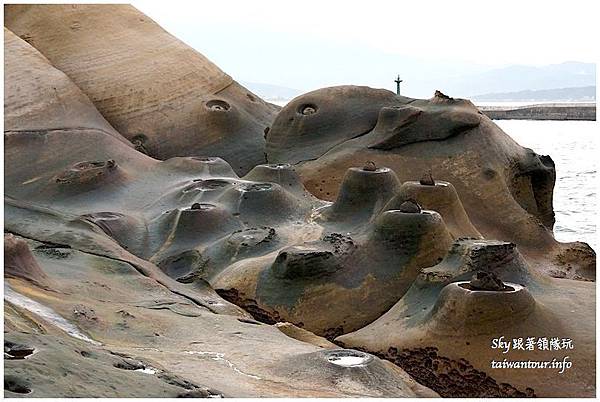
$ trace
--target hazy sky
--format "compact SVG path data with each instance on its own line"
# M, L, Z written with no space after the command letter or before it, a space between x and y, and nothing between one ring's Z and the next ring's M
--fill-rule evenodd
M134 1L133 5L148 15L170 32L205 55L237 80L268 83L306 90L327 84L349 83L394 86L387 81L396 72L434 76L438 73L451 74L495 66L518 64L544 65L572 60L595 61L597 44L598 0L545 1L520 0L478 1L453 0L439 1L333 1L329 0L275 1L268 0L238 1L210 1Z

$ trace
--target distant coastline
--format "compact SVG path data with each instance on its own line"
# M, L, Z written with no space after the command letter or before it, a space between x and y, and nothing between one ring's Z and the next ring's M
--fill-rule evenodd
M471 99L477 103L482 102L527 102L532 103L561 102L565 103L576 102L595 102L596 98L596 86L584 86L582 87L573 87L537 90L525 90L509 92L490 93L472 96Z
M494 120L575 120L596 121L596 103L573 103L555 103L533 104L520 106L508 105L487 106L479 105L479 109L490 118Z

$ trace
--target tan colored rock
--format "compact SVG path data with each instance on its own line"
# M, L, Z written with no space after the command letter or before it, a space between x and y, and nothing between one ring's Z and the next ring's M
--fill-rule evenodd
M31 252L26 242L22 239L10 234L4 234L4 276L8 277L25 279L36 285L44 287L49 285L49 279L37 262Z
M423 270L411 288L388 312L374 322L355 332L338 337L335 341L347 347L360 348L392 361L409 372L418 381L444 396L464 397L519 396L591 396L595 394L595 347L595 319L587 311L595 310L595 286L589 282L555 279L536 273L521 256L514 244L484 240L459 240L441 263ZM526 362L563 362L565 358L570 367L523 368L491 367L491 361ZM506 287L501 290L481 290L472 288L473 276L481 272L500 279ZM510 349L504 346L498 348L498 340L510 342ZM550 339L558 339L558 344L550 345ZM519 337L523 348L516 347ZM533 342L528 347L527 338Z
M95 126L80 129L78 115L100 116L64 74L45 61L33 47L15 38L22 52L40 61L36 69L27 69L28 58L6 56L14 83L38 82L42 90L28 93L32 103L40 107L35 113L21 106L10 109L13 125L5 135L5 230L39 242L34 264L19 244L8 266L5 296L7 341L38 351L29 358L8 361L5 367L5 394L13 397L24 391L47 397L82 396L298 396L311 397L436 395L413 381L403 370L368 354L360 368L340 366L329 361L328 350L290 338L272 326L252 320L250 314L220 297L207 282L226 266L258 255L276 259L278 249L320 236L322 230L307 222L314 208L325 203L307 194L291 166L263 167L252 172L257 181L240 179L226 162L217 157L190 157L156 161L133 148L126 140L110 132L110 126L100 118ZM62 107L81 112L59 114L61 129L42 118L55 114L55 105L43 89L55 83ZM42 271L53 285L46 288L35 287L28 279L42 280ZM6 86L6 99L13 103L20 85ZM39 117L36 131L19 129ZM258 316L258 310L247 309Z
M4 130L9 133L30 132L42 132L48 130L64 130L68 129L79 132L82 136L86 130L104 133L129 144L104 118L96 109L87 96L62 72L58 70L42 55L27 43L5 28L4 33L4 86Z
M164 159L175 156L219 156L229 161L238 173L245 173L258 164L264 162L264 132L274 118L277 108L265 102L241 86L201 54L174 37L132 6L126 5L9 5L5 7L5 25L16 34L36 48L57 68L66 74L92 101L105 118L140 150L155 158Z
M303 342L309 343L316 346L324 348L338 348L338 346L324 338L316 335L313 333L288 322L279 322L274 325L278 329L283 333L288 336Z
M446 212L447 223L455 236L471 236L515 242L535 268L548 273L560 271L568 278L595 278L594 252L590 247L578 248L589 257L581 258L569 268L557 261L575 244L561 244L553 238L554 213L552 203L555 175L554 163L549 156L540 155L519 145L467 100L451 98L438 92L429 100L411 99L382 90L356 86L342 86L320 89L295 98L280 111L267 137L267 157L270 163L293 162L306 187L311 193L328 200L335 200L348 168L372 161L378 166L386 166L395 172L401 183L418 180L427 171L438 181L451 183L464 209L464 215L453 194L431 203ZM354 115L353 126L361 128L354 131L347 129L347 113ZM317 112L307 115L297 112L308 104ZM421 184L418 190L422 193L428 190ZM349 132L347 136L338 135L340 131Z
M393 209L397 209L407 200L414 200L423 208L436 211L442 215L450 233L455 238L464 237L483 238L470 221L458 195L453 185L448 182L437 180L431 184L425 184L415 181L408 181L403 183L399 188L396 195L387 203L383 209L388 210Z
M521 148L467 103L438 94L428 101L398 97L384 90L348 87L325 89L298 99L282 112L268 151L291 160L311 154L317 160L255 166L244 178L235 173L244 167L230 164L218 157L194 156L156 160L142 153L158 143L162 151L200 141L202 151L241 151L246 145L237 136L270 109L233 83L222 91L211 87L225 76L215 67L128 6L6 6L8 23L51 60L8 31L6 35L5 230L36 242L35 258L9 235L5 300L6 336L9 352L35 351L29 357L5 361L5 395L34 392L33 396L93 396L382 397L455 396L593 395L595 377L594 284L553 278L541 274L562 264L573 275L594 273L577 266L592 260L584 245L563 249L551 237L552 161ZM563 377L545 373L490 372L486 366L495 354L488 349L491 334L571 337L575 368ZM105 121L96 106L121 130L147 123L150 128L204 127L153 136L151 142L135 138L137 150ZM526 249L527 261L512 242L454 238L465 235L504 236L509 231ZM498 280L496 290L471 279L478 273ZM163 120L154 114L163 101L175 107ZM430 167L435 180L409 184ZM356 349L332 348L319 334ZM300 174L314 193L336 201L328 203L305 191ZM263 145L250 135L251 155ZM52 284L44 288L33 284L32 279ZM380 360L365 349L395 362Z

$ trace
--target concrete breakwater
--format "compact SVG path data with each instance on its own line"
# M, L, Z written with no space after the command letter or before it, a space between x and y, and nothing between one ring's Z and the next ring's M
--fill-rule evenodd
M595 103L579 103L575 104L569 103L554 103L552 104L540 104L521 106L479 106L479 109L490 118L496 120L585 120L596 121L596 107Z

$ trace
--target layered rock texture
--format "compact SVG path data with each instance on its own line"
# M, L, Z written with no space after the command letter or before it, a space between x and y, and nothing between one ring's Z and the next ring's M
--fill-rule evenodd
M110 10L104 5L10 5L5 8L5 26L44 55L52 65L61 71L84 92L111 125L134 144L139 151L158 159L192 155L215 156L226 158L238 173L244 173L264 161L264 131L274 118L277 107L265 102L240 85L202 55L174 37L133 7L125 5L111 5Z
M554 166L551 159L519 146L471 104L437 93L430 101L399 97L388 91L348 86L327 88L300 96L280 111L247 91L200 54L183 44L132 7L109 5L5 5L5 397L276 397L594 396L595 392L595 254L586 244L560 244L552 237ZM568 351L573 367L558 375L557 370L490 368L490 360L505 357L489 343L497 337L569 337L575 348ZM549 350L509 354L509 358L549 360L564 354Z
M267 159L271 162L293 161L308 190L322 199L335 200L348 168L370 161L378 166L386 166L395 172L400 182L404 183L398 200L391 204L396 206L406 197L412 197L441 213L455 236L478 236L515 242L536 268L560 277L595 279L595 254L588 246L580 243L560 244L553 237L554 212L552 202L556 168L550 156L540 155L517 144L469 101L451 98L438 91L430 100L422 100L396 96L388 91L364 87L342 86L321 89L298 97L286 105L277 116L267 137ZM576 262L565 263L563 257L574 254L589 256ZM427 174L434 184L412 183Z

